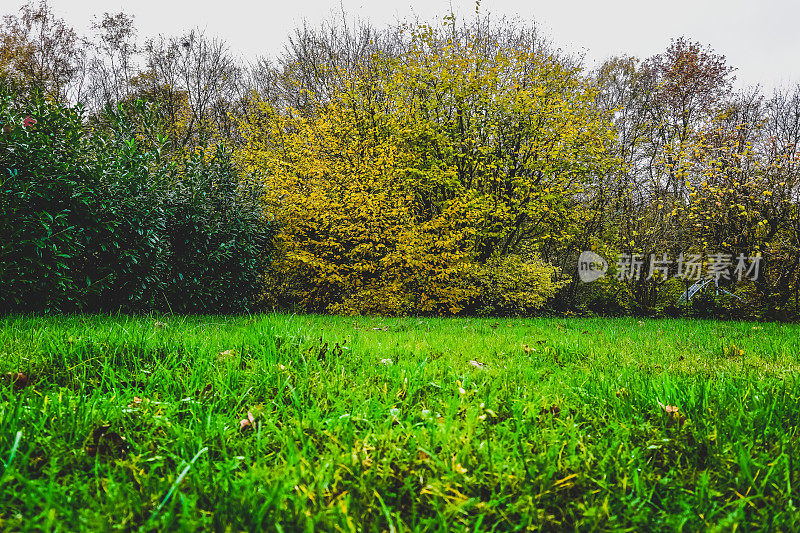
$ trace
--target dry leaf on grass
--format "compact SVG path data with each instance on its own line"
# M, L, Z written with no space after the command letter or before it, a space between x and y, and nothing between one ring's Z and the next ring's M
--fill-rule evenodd
M132 401L129 405L130 408L137 406L145 401L135 395Z
M660 407L665 413L669 417L668 422L669 425L676 423L681 427L685 423L687 419L679 412L679 407L671 405L666 405L657 400Z
M243 431L249 427L250 428L254 427L255 418L249 410L247 413L247 417L239 421L239 431Z
M545 407L540 410L538 414L540 417L550 415L555 418L559 417L561 410L558 405L553 404L549 407Z
M218 361L223 361L231 359L236 357L236 351L233 349L227 349L229 350L222 351L218 353L217 358Z
M467 469L463 467L460 463L456 461L456 457L454 455L451 459L451 463L454 471L462 475L466 474L467 473Z
M206 399L210 398L213 394L213 385L209 382L203 389L199 389L194 392L194 396L198 399Z

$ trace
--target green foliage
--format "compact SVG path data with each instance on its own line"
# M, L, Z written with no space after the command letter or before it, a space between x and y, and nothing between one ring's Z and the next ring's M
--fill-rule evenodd
M604 316L625 316L631 313L632 297L627 287L613 276L608 274L591 283L582 283L575 280L575 293L573 300L577 311L591 315Z
M91 217L93 194L83 186L91 172L87 148L88 143L83 131L80 112L51 102L39 96L23 108L16 108L13 93L0 86L0 205L0 308L35 309L74 309L78 307L87 284L76 268L76 262L85 252L87 237L83 222Z
M224 146L218 145L210 158L196 152L185 163L163 200L165 214L164 233L169 248L165 261L167 287L163 293L174 311L230 312L245 309L252 305L259 289L259 280L268 264L273 230L266 216L257 206L257 199L245 190L232 163L231 154Z
M87 309L145 309L162 299L167 268L166 259L169 247L165 232L166 212L163 199L170 185L167 166L161 164L158 150L149 142L149 138L138 133L137 123L148 123L147 108L139 104L138 122L133 122L123 109L107 108L103 116L107 127L94 129L91 150L96 162L94 180L85 185L96 194L96 212L97 230L85 256L88 279L96 281L92 296L87 302Z
M160 152L166 139L148 127L154 110L138 102L132 110L107 108L100 125L89 133L79 108L71 108L37 97L21 107L16 107L13 93L5 92L2 98L0 121L4 128L0 143L0 167L5 171L0 192L1 268L3 284L0 294L0 307L27 311L138 310L157 308L208 312L244 310L251 305L270 252L271 229L253 196L248 194L231 162L230 152L220 144L209 154L199 152L181 160L165 161Z
M684 280L672 277L664 281L657 286L656 295L656 301L653 314L656 316L679 316L683 310L679 300L681 296L688 288Z

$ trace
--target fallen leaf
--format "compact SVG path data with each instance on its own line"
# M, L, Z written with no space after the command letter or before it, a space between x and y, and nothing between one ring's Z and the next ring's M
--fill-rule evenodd
M146 383L139 381L121 381L116 383L116 387L120 389L135 389L144 390L146 387Z
M134 407L142 403L143 401L142 399L136 396L135 395L132 401L129 405L128 407Z
M677 406L669 405L665 405L658 401L659 406L662 408L669 418L669 424L677 422L680 428L686 422L686 418L680 413Z
M539 413L539 416L541 416L549 414L553 416L554 417L558 417L560 414L561 408L557 405L553 405L548 408L546 407L541 409Z
M194 396L199 399L207 399L213 395L213 385L209 382L203 389L199 389L195 391Z
M250 411L248 411L247 414L247 418L240 420L240 426L239 430L242 431L249 427L253 427L255 421L254 417Z

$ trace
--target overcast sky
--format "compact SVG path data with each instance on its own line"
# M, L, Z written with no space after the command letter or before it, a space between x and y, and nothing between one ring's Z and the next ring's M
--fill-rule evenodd
M535 22L556 45L567 51L583 53L590 68L609 56L623 54L644 58L663 51L671 38L682 35L710 46L727 57L729 65L736 67L737 86L760 83L766 90L800 81L800 0L673 0L657 2L640 0L482 0L480 10L498 18L502 15ZM160 34L174 35L194 27L201 27L207 34L225 39L232 51L250 59L261 55L274 56L281 50L287 35L305 19L314 25L331 16L341 17L342 8L350 20L356 18L367 19L379 25L416 16L426 21L435 21L451 11L462 17L474 16L475 1L407 0L399 2L358 0L327 2L316 0L247 1L243 0L206 1L200 0L49 0L54 12L82 34L88 34L92 16L123 11L134 16L140 40ZM2 14L14 13L25 1L3 0Z

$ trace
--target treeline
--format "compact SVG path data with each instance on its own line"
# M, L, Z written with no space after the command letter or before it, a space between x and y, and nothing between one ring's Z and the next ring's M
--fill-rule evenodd
M106 14L93 25L94 36L81 38L40 2L6 18L0 30L0 82L3 88L2 135L2 290L0 304L17 310L164 309L214 312L266 308L338 313L519 315L539 312L661 315L685 313L725 316L789 318L800 312L800 187L800 86L764 95L759 88L733 91L733 69L715 51L680 37L664 53L645 59L614 57L592 72L529 27L478 15L465 23L450 16L435 24L412 23L383 28L333 23L292 32L282 54L248 63L238 60L222 42L197 31L139 42L131 16ZM705 290L687 307L677 301L692 281L677 278L678 258L700 257L708 274L710 258L731 260L718 285L737 297ZM593 283L581 283L576 276L577 259L582 250L594 250L612 265L608 274ZM736 258L759 256L759 271L736 276ZM640 277L624 272L626 260L641 258Z

